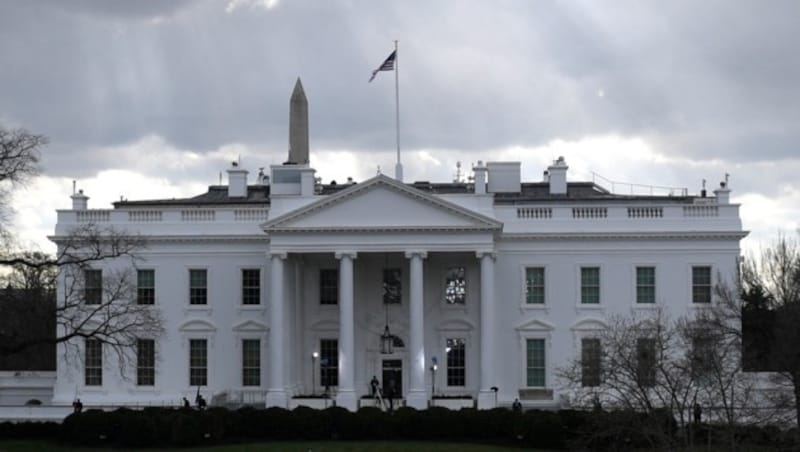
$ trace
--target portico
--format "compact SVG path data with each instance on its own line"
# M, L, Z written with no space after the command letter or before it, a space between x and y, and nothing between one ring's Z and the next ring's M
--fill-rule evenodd
M407 382L402 391L407 405L418 409L427 408L430 395L430 380L426 381L431 358L437 354L436 325L425 323L430 318L439 323L456 319L477 329L471 336L479 338L479 359L467 363L469 367L480 367L479 382L472 381L462 390L478 393L480 406L488 407L493 367L494 301L494 239L501 226L498 222L413 189L380 175L361 184L352 186L339 193L268 221L262 226L270 240L269 263L270 282L269 319L287 319L269 322L269 385L266 405L286 407L290 396L315 391L304 391L308 381L320 381L311 377L311 372L320 372L320 368L308 367L302 358L298 367L286 352L288 342L304 341L306 346L292 348L317 351L316 335L291 330L302 324L314 328L326 324L327 330L318 337L335 333L338 344L338 375L335 398L337 405L354 411L358 405L358 398L368 392L367 382L381 364L376 353L385 310L387 320L390 306L383 306L380 297L380 274L373 269L385 261L400 268L403 276L400 308L391 307L396 331L406 335L405 346L397 356ZM450 259L478 276L469 280L473 305L449 305L443 301L444 281L440 276ZM319 280L314 277L320 269L333 263L338 271L338 309L316 303ZM287 261L299 265L299 281L286 275ZM304 321L293 323L287 320L298 310ZM426 261L434 255L436 263L429 271L426 267ZM473 287L479 280L480 291ZM335 321L335 332L330 326Z

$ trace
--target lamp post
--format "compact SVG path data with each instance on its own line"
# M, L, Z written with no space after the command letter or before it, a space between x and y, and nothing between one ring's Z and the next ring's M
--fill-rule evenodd
M312 395L315 395L315 378L316 368L315 364L317 359L319 355L317 351L314 351L311 356L312 360L312 365L311 369L312 373Z
M435 393L435 379L436 371L438 368L438 361L437 359L434 355L431 359L432 365L431 364L430 369L432 376L432 381L431 379L432 388L431 397L432 399Z

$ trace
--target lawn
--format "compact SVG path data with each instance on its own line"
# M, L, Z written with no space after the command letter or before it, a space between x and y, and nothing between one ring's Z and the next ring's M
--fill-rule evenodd
M195 452L201 451L216 452L254 452L258 451L275 452L386 452L401 452L405 451L424 452L506 452L520 449L495 446L460 443L428 442L345 442L308 442L299 441L295 442L270 442L240 445L233 445L210 447L201 447L186 449ZM84 451L98 452L99 448L73 448L59 445L53 442L32 440L27 441L19 440L15 441L0 441L0 452L39 452ZM144 451L156 451L160 449L140 449ZM122 450L135 450L133 449L118 449Z

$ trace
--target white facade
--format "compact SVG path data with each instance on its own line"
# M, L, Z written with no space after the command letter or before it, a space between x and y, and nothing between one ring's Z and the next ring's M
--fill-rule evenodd
M87 385L82 360L59 357L54 403L70 403L77 395L86 404L175 404L184 396L193 398L198 387L190 382L190 349L206 340L206 379L199 389L206 397L224 394L230 400L290 407L294 396L323 393L325 373L338 377L329 390L338 405L355 410L360 397L369 393L373 374L387 387L393 377L400 396L410 407L427 408L432 394L471 395L482 409L520 399L528 406L553 407L561 402L556 370L580 353L580 339L603 327L608 316L662 307L675 316L703 306L693 302L693 292L705 291L692 277L708 273L713 280L735 276L742 229L738 205L728 203L728 187L718 189L715 196L616 196L591 183L568 183L566 162L558 160L549 169L549 181L520 184L520 163L495 162L475 167L475 183L406 184L382 175L360 183L335 186L315 183L313 169L303 164L272 167L270 183L246 186L246 171L230 168L231 187L210 187L209 192L192 199L119 202L114 209L89 210L81 198L68 210L59 210L55 239L89 222L139 234L149 239L140 267L155 276L155 308L163 312L166 330L155 342L155 384L137 385L135 362L122 379L110 353L103 352L101 385ZM400 269L400 304L383 304L385 268ZM652 303L637 303L637 266L654 277ZM206 304L190 304L190 274L206 274ZM381 354L379 341L387 320L390 331L403 342L391 355ZM464 302L448 302L447 279L452 270L464 268L463 283L452 279L450 296L464 289ZM334 345L339 367L323 371L325 349ZM243 304L243 285L257 290L258 304ZM251 270L258 270L258 284L242 282ZM334 292L335 305L320 302ZM324 274L335 279L321 289ZM245 359L244 347L259 357Z

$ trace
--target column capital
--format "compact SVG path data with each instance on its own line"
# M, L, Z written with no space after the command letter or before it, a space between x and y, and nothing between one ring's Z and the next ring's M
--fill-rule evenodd
M480 259L481 259L486 256L487 256L493 260L496 260L498 254L494 251L476 251L476 257Z
M357 252L353 251L338 251L334 253L336 260L340 260L344 257L348 257L352 260L353 260L357 258Z
M416 255L420 257L422 259L426 259L427 257L427 253L426 251L422 251L416 250L418 251L406 251L405 253L405 257L409 259L413 258Z
M278 258L282 260L288 259L287 258L289 253L285 252L279 252L277 251L273 252L271 251L266 253L268 258L272 259L273 258Z

